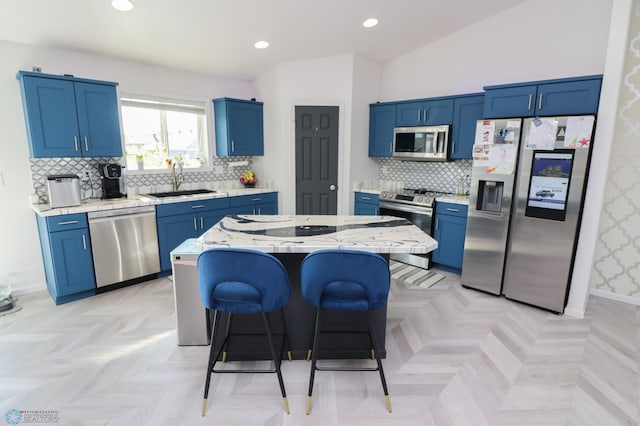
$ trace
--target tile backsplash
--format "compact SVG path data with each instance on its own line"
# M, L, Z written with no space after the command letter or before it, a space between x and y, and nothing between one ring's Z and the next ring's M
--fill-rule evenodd
M120 157L68 158L30 158L33 193L37 198L38 202L43 203L48 202L46 181L49 174L76 174L81 178L82 199L100 198L102 194L100 173L98 169L99 164L110 163L124 164L124 159ZM228 187L232 185L239 184L238 179L245 171L252 168L252 162L251 157L214 157L211 163L211 169L194 171L184 169L184 181L183 188L194 187ZM171 190L172 175L169 170L155 172L127 173L127 186L129 195L143 192L162 191ZM248 162L247 166L234 166L229 163ZM218 169L223 173L213 173Z
M463 178L468 184L472 166L472 160L460 160L444 162L431 162L401 161L389 158L380 159L379 175L378 178L380 182L387 183L402 183L400 185L406 188L424 188L429 190L452 193L456 193L458 184Z

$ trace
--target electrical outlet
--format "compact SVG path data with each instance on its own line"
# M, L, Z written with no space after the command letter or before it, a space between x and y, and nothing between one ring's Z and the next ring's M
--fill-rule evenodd
M224 173L223 166L219 165L218 166L214 166L213 169L214 174L215 174L219 175Z

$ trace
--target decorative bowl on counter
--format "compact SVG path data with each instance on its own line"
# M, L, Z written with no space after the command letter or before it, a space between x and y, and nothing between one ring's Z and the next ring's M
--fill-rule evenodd
M242 184L243 185L248 188L251 188L256 186L257 180L253 171L249 170L244 173L239 179Z

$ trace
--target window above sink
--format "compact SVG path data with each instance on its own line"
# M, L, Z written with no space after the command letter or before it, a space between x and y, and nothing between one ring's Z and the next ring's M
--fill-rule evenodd
M185 169L200 169L208 166L209 148L207 132L207 102L199 102L180 100L171 100L130 95L124 95L120 98L126 161L128 171L171 169L174 162L180 162Z

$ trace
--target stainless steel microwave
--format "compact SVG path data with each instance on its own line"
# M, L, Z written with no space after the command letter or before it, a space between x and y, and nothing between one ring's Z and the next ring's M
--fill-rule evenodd
M394 132L392 157L403 160L422 161L448 161L449 125L440 125L438 126L404 127L395 127Z

